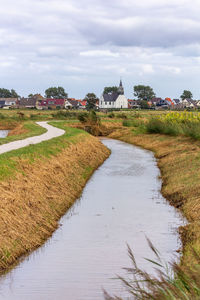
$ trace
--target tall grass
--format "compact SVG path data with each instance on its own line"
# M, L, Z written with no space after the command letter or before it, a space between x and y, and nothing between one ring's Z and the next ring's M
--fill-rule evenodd
M132 268L124 268L127 272L127 278L121 277L119 275L118 279L122 282L130 296L128 299L131 300L145 300L149 299L162 300L195 300L200 299L200 255L193 249L193 257L195 262L192 267L190 266L180 266L175 262L169 265L163 262L158 251L152 244L148 239L149 245L151 249L156 257L155 261L151 259L145 259L153 264L154 268L156 272L156 275L152 275L144 271L138 267L133 253L128 245L128 253L132 263ZM105 292L104 291L105 300L123 300L123 298L116 296L112 296Z
M126 120L122 120L124 121L122 122L123 126L128 127L136 127L143 126L144 124L144 122L142 120L138 119L130 119Z
M186 120L183 122L179 122L172 120L168 120L156 118L151 118L146 124L146 128L148 133L158 133L170 135L174 136L181 135L187 136L192 138L195 139L200 139L200 121L192 120Z

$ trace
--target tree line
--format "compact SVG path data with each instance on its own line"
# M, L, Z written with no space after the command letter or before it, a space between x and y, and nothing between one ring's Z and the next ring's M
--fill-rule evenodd
M133 93L136 98L141 101L146 101L150 100L155 97L156 97L156 93L154 92L153 88L147 85L135 85L133 88ZM63 87L59 86L57 87L50 87L45 90L45 96L46 98L50 98L61 99L68 98L68 94ZM17 92L13 89L9 90L10 89L0 88L0 98L18 98L20 97ZM91 107L95 105L98 99L96 95L95 94L90 92L85 96L84 100L86 100L91 103L90 105ZM107 94L119 91L117 86L109 86L104 88L103 93L103 94ZM184 90L180 97L182 100L188 98L192 100L193 96L192 92L188 90ZM33 97L33 94L29 94L28 98L29 97Z

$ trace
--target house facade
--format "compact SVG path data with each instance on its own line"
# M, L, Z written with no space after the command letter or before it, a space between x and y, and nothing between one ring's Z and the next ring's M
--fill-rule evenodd
M139 101L137 100L132 99L128 99L128 108L131 109L139 108L140 106Z
M107 93L109 94L103 94L100 99L99 104L99 108L102 109L117 109L128 108L128 100L125 96L124 94L124 90L121 79L120 81L120 84L117 92Z
M5 107L7 108L12 107L16 107L18 103L18 98L0 98L0 105L1 109L2 107L6 108Z
M36 94L31 97L25 98L24 97L19 100L18 106L19 108L23 108L32 109L37 107L38 102L43 100L45 98L39 94Z
M198 102L196 100L192 100L192 99L187 98L183 100L182 103L183 108L188 108L193 109L198 108Z
M41 110L54 109L64 109L66 104L66 99L55 99L49 98L45 98L42 100L37 100L36 107L36 108Z

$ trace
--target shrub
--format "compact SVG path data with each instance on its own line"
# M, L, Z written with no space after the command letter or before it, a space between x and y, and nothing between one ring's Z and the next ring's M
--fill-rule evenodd
M91 110L89 113L88 117L88 121L91 123L95 124L100 123L100 118L99 117L94 110Z
M200 123L194 122L189 122L187 123L182 125L183 129L183 134L190 137L194 139L200 139Z
M147 132L152 133L158 133L172 135L176 135L181 134L181 127L177 124L169 122L165 122L161 120L156 118L153 118L149 120L149 121L146 125Z
M145 125L143 124L145 123L141 120L136 119L133 119L129 120L123 120L122 124L124 125L122 126L129 127L137 127Z
M108 116L110 118L114 118L115 116L115 114L113 113L109 113Z
M30 119L34 120L37 119L38 119L38 115L34 114L30 114Z
M123 119L127 119L127 115L124 113L120 113L116 115L118 116L116 117Z
M79 113L77 117L80 122L82 123L86 123L88 119L88 113L84 112L83 113Z
M5 119L5 114L4 116L1 112L0 114L0 119Z
M53 118L62 119L69 119L76 118L76 114L75 112L71 112L62 110L58 110L57 112L51 114Z

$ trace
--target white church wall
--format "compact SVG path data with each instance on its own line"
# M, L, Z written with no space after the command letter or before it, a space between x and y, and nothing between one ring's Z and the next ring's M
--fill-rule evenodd
M119 95L116 101L115 102L115 108L128 108L128 102L127 98L123 95Z

